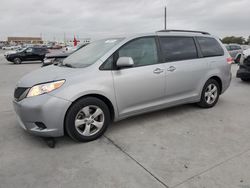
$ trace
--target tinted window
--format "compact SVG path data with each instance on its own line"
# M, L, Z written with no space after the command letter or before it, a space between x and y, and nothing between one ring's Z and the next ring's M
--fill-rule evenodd
M197 51L194 40L192 37L160 37L160 43L164 59L165 59L165 62L182 60L193 59L198 58Z
M101 65L100 69L103 70L111 70L113 67L113 58L114 60L113 55L107 59L104 63L104 64Z
M236 45L232 45L230 46L231 50L240 50L241 48L241 47Z
M198 42L200 46L202 53L204 57L220 56L224 55L224 51L216 39L212 38L204 37L197 37Z
M154 37L149 37L145 38L140 38L127 43L123 47L122 46L118 52L118 56L121 57L130 57L132 58L134 62L134 66L142 66L147 65L154 64L158 63L157 49Z

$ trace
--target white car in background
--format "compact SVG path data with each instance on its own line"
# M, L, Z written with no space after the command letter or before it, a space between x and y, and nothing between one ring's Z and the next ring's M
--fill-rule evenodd
M250 49L250 45L241 45L241 47L243 50L247 50Z
M13 46L3 46L2 49L5 50L13 50L14 49Z
M19 45L17 46L3 46L2 49L5 50L13 50L20 49L22 47Z
M24 49L25 48L20 48L22 47L19 48L15 50L11 50L4 53L4 56L11 55L9 54L14 54Z
M243 64L244 59L246 59L249 55L250 57L250 48L249 48L245 50L241 53L238 53L235 58L235 63L239 64Z

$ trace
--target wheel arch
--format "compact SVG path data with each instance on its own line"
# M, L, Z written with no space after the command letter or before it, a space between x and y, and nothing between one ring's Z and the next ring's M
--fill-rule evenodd
M65 122L66 116L68 112L72 105L76 103L78 101L84 98L90 97L94 97L99 99L103 101L108 107L109 108L111 121L114 121L115 117L115 111L114 106L111 101L112 100L110 100L106 97L104 95L98 94L87 94L82 96L81 96L74 100L70 106L68 108L65 114L64 119L64 134L68 134L66 132L65 126Z
M211 76L213 77L210 77L207 81L211 79L213 79L217 81L219 85L220 88L218 89L220 90L219 93L221 94L223 88L222 85L222 81L220 77L216 76Z
M19 59L22 61L23 61L23 58L18 56L14 56L16 57L12 57L13 62L14 60L14 59L18 58Z

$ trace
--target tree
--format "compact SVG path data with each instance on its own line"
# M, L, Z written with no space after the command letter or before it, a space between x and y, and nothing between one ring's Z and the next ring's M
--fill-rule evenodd
M246 43L246 41L243 37L239 37L231 36L229 37L224 37L222 40L223 43L227 44L231 43L244 44Z

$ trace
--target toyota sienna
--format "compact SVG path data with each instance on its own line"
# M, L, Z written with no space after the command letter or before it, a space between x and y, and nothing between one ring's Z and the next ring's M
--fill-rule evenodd
M13 104L20 124L24 129L33 134L45 137L59 137L67 133L71 138L77 141L90 141L102 136L110 123L132 116L182 104L191 103L196 103L203 108L213 107L217 102L220 96L229 87L231 79L231 67L232 59L224 46L217 37L205 32L181 30L164 30L149 34L143 34L121 38L112 38L95 41L66 58L61 64L52 65L33 71L22 78L17 84L14 94Z

